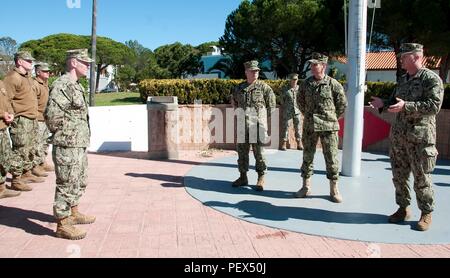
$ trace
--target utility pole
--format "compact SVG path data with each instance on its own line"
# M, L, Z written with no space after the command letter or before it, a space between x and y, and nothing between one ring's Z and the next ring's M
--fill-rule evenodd
M97 41L96 28L97 6L97 0L93 0L92 21L91 47L91 50L93 62L91 63L90 72L90 95L89 100L90 106L95 106L96 80L95 74L96 72L96 53Z
M349 29L348 77L348 101L349 105L345 114L345 123L343 149L342 168L342 174L345 176L355 177L360 176L361 168L361 159L364 121L364 102L365 86L366 64L365 60L366 56L367 22L367 8L368 0L350 0L349 21Z

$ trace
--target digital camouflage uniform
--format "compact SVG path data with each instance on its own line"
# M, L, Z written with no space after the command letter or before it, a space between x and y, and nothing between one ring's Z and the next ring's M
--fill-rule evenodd
M301 84L297 101L304 118L303 125L303 136L302 140L304 149L303 154L303 163L301 167L301 173L303 178L308 179L313 175L313 162L319 137L320 139L326 164L327 176L328 180L338 180L339 174L338 147L338 136L339 126L338 119L344 112L347 106L347 102L343 86L336 80L326 75L322 80L316 81L312 75Z
M301 139L300 121L301 117L297 102L298 88L300 87L293 88L289 85L284 88L282 93L280 97L280 101L281 107L282 112L281 141L288 141L288 132L289 122L292 118L295 132L295 137L297 141L300 141Z
M5 112L13 114L12 104L11 102L12 96L6 89L2 81L0 79L0 199L5 198L14 197L20 195L20 192L14 191L6 188L6 176L11 167L16 167L16 169L21 162L16 159L18 158L13 156L11 148L9 135L8 130L8 126L5 121L4 116Z
M48 145L49 135L49 131L44 118L44 113L48 102L49 94L48 82L36 77L34 79L33 88L38 100L38 118L37 116L38 124L38 135L36 136L37 140L37 153L34 164L39 165L43 164L48 154L49 144ZM42 63L38 65L37 64L36 69L47 71L49 70L48 64Z
M238 85L234 90L232 97L233 108L238 109L238 118L245 118L245 123L238 124L238 140L237 144L238 160L238 165L240 173L246 173L249 169L249 153L251 144L256 163L256 171L263 174L267 168L263 152L263 144L267 141L268 117L273 109L275 109L276 103L275 96L271 87L261 81L258 80L251 84L244 82Z
M47 107L45 113L45 117L48 128L53 134L51 141L53 145L52 159L55 165L56 181L56 187L54 207L54 214L56 218L61 219L65 218L71 215L71 207L77 206L81 197L85 191L87 184L87 170L88 166L87 155L87 148L89 144L90 136L90 132L88 116L88 107L85 99L83 86L77 82L71 80L69 74L65 74L54 82L51 90Z
M4 121L4 113L7 112L13 115L13 110L11 104L11 100L12 96L8 93L2 81L0 79L0 185L6 183L6 175L9 170L11 161L13 159L8 130L8 126Z
M432 186L431 175L435 166L438 152L435 146L436 140L436 116L439 112L443 101L444 90L442 81L439 76L430 70L422 67L415 76L404 75L398 84L396 89L390 99L384 101L384 109L397 102L396 97L405 101L404 110L397 114L395 122L392 126L390 136L391 145L390 152L391 163L393 175L393 181L396 191L396 202L400 207L405 208L409 206L411 201L410 190L408 183L411 171L414 177L414 187L419 209L424 213L431 213L434 209L434 194Z
M16 68L7 74L4 80L5 87L12 95L12 105L15 117L10 127L10 133L12 144L13 156L20 158L22 164L18 167L9 169L14 178L19 176L33 169L35 157L37 155L36 138L38 130L37 118L38 110L37 98L32 89L33 81L29 73L23 74ZM24 51L16 52L16 58L30 60L34 60L28 52Z

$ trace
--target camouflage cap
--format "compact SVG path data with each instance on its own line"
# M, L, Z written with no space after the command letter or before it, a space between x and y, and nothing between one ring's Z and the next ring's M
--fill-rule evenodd
M50 71L50 68L48 63L42 62L37 62L35 65L35 69L36 71L40 70L41 71Z
M20 59L30 61L35 61L35 57L34 59L31 54L29 53L31 52L25 51L18 51L16 54L15 52L14 59Z
M257 66L259 65L258 61L254 60L246 62L244 64L245 69L248 70L259 70L261 69Z
M423 45L416 43L403 43L400 48L399 56L400 55L406 54L408 53L423 52Z
M93 62L93 60L89 57L88 53L88 49L76 49L74 50L68 50L66 59L76 58L76 59L89 63Z
M314 52L312 55L312 59L311 59L307 62L311 63L316 64L322 63L327 64L328 62L328 58L327 56L320 53Z
M288 75L288 79L291 80L298 80L299 79L299 75L295 73L292 73Z

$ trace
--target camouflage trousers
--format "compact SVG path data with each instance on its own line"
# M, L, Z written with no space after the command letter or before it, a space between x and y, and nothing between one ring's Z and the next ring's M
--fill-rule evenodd
M338 136L337 131L309 132L305 129L304 129L302 141L304 149L303 152L303 163L301 167L301 176L304 178L310 178L313 174L313 162L316 150L319 137L321 142L323 153L325 160L326 164L327 178L330 180L338 180L339 176L338 144Z
M20 157L14 155L14 152L12 151L9 133L7 128L0 130L0 184L5 183L6 179L7 172L20 172L22 171L21 167L22 163Z
M52 156L55 167L56 179L56 189L53 209L54 211L54 215L57 219L61 219L71 215L71 207L77 206L87 187L87 173L88 167L87 152L87 148L69 148L57 146L53 146Z
M288 140L289 126L289 121L292 120L293 122L295 132L295 136L296 140L301 140L301 130L300 121L301 115L299 114L290 114L292 115L283 114L282 119L281 128L281 141L286 141Z
M437 150L433 144L420 144L408 141L407 138L395 136L395 138L391 136L391 145L390 154L393 177L393 182L395 187L396 203L401 207L408 207L411 202L409 178L412 171L414 178L414 188L419 209L425 213L431 213L434 209L434 192L432 186L431 174L436 164L437 154Z
M20 117L15 118L11 125L10 129L10 133L12 144L13 156L19 158L20 164L18 168L10 167L10 173L15 176L19 176L28 171L32 169L35 165L35 158L37 154L36 137L38 131L38 127L37 120L27 119L29 118L18 116Z
M251 143L237 143L238 160L238 164L239 172L244 173L249 172L249 157L250 147L251 145L256 162L255 168L258 173L264 173L267 169L266 162L263 154L264 150L263 145L259 143L249 144Z
M50 133L47 126L45 122L38 121L38 133L36 137L37 155L35 156L34 165L40 165L44 163L48 154L49 146L48 139L49 141L49 133Z

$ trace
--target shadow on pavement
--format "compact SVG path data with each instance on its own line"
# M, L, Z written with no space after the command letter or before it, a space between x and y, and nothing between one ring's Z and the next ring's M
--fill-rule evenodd
M375 214L371 213L339 212L331 211L320 209L301 207L296 207L276 206L267 202L248 200L250 201L242 201L236 204L236 205L218 201L214 201L204 202L205 205L213 207L229 207L238 209L246 213L248 215L241 215L242 218L253 218L264 219L274 221L285 221L291 218L306 220L311 221L316 221L332 223L361 224L387 224L388 215ZM410 225L413 223L406 222L402 225Z
M30 220L35 220L43 222L51 223L55 223L54 217L51 215L39 212L28 210L24 210L19 208L0 206L0 225L3 225L24 230L25 232L36 235L45 235L52 236L54 235L54 231L48 228L33 222Z

